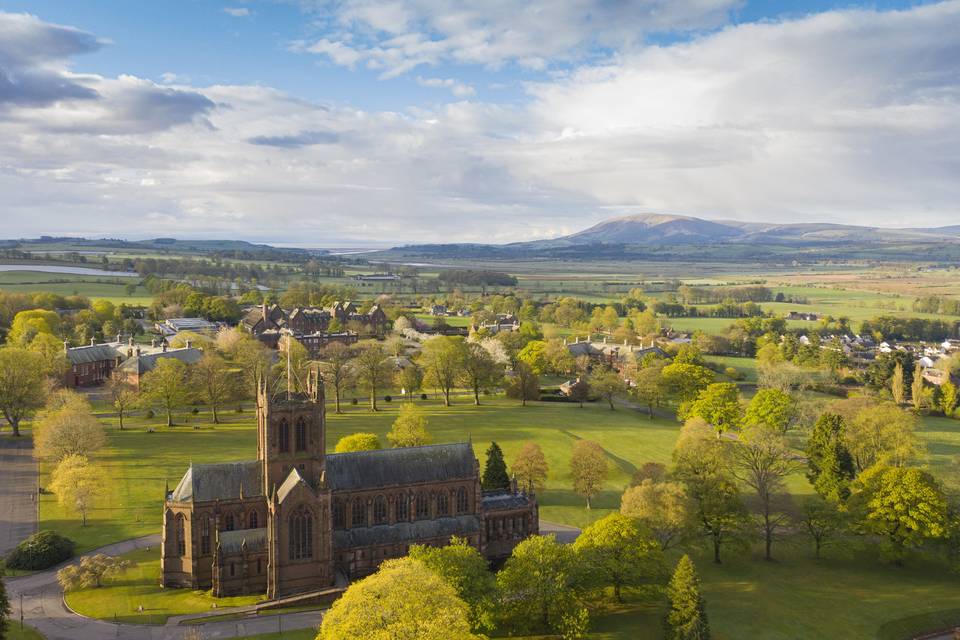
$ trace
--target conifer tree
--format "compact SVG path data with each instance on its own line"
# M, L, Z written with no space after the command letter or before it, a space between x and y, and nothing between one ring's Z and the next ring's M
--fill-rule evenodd
M924 385L923 372L921 366L916 366L914 372L913 380L911 388L911 399L913 407L916 412L920 412L923 407L923 397Z
M700 580L693 563L685 554L679 561L667 588L669 607L664 623L666 640L709 640L710 634L704 603L700 593Z
M893 376L891 380L891 391L894 402L898 405L904 404L906 390L905 389L904 370L901 362L896 362Z
M496 442L492 442L486 453L486 462L482 479L481 481L482 489L487 491L500 490L504 490L510 488L510 482L502 450Z
M817 492L825 498L837 501L844 501L849 495L849 486L855 474L855 465L851 454L845 443L846 424L842 416L832 413L824 413L816 422L806 447L809 469L807 476Z

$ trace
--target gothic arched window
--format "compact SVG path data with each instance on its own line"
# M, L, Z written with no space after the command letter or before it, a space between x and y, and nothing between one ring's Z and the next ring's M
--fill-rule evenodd
M233 531L235 527L235 522L233 514L227 514L225 518L225 531Z
M409 520L409 497L405 494L399 494L396 499L396 520L400 522Z
M200 551L201 555L206 555L210 553L211 549L210 527L209 518L205 516L201 516L200 525L201 530L200 535Z
M463 514L468 512L469 506L467 491L464 487L458 487L456 494L456 510L458 514Z
M312 517L308 511L304 510L300 510L291 515L289 522L289 560L302 560L312 558L312 530L313 526Z
M387 523L387 502L385 496L380 495L375 498L373 506L373 524L377 525Z
M185 524L185 518L183 514L176 515L175 533L177 548L177 552L179 556L184 556L186 551Z
M296 422L295 433L295 450L299 452L302 451L306 451L307 447L307 428L304 420L301 416Z
M447 492L442 492L437 495L437 516L449 516L449 498Z
M429 499L426 492L421 492L416 495L415 514L417 519L425 519L429 517Z
M363 527L367 525L366 508L362 499L358 498L353 501L352 510L352 527Z
M249 513L248 518L248 528L254 529L259 527L259 520L257 511L254 510Z
M285 419L282 419L278 427L278 448L280 452L288 452L290 449L290 434L289 425Z

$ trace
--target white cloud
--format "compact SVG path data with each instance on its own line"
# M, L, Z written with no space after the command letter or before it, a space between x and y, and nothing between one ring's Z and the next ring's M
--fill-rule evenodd
M496 67L513 62L532 69L544 69L549 59L576 60L598 48L621 47L637 44L649 33L696 30L715 27L724 23L729 12L740 5L743 0L633 0L626 2L610 2L606 0L530 0L521 4L511 0L487 0L481 3L465 3L453 0L305 0L301 3L312 11L321 23L341 32L340 39L325 35L319 48L306 50L328 56L334 63L352 66L362 58L370 68L381 70L384 77L393 77L422 65L435 65L445 62L475 64ZM353 52L348 61L337 56L332 44L338 44Z
M251 14L250 8L242 7L223 7L223 12L233 17L249 17Z
M7 236L74 230L82 219L85 235L160 235L236 237L328 245L349 237L391 242L521 240L579 228L610 214L645 211L770 221L827 221L898 225L949 224L958 220L960 120L960 1L897 12L837 11L789 22L734 26L687 43L623 53L604 65L585 65L550 81L528 85L530 103L507 107L470 100L429 108L377 112L309 102L263 86L162 86L130 75L113 78L67 71L68 58L87 49L74 44L41 66L50 77L90 92L89 96L0 103L0 204ZM458 80L423 76L420 82L452 91ZM38 68L33 62L19 62L18 70ZM21 52L19 60L39 59Z
M451 78L429 78L417 77L417 83L421 86L431 88L441 88L449 90L455 97L464 98L475 95L475 89L470 85Z

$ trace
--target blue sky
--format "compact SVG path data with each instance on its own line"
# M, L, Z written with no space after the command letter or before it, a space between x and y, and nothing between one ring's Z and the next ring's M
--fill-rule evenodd
M163 2L0 0L0 32L17 35L0 44L0 205L11 236L57 233L250 237L278 242L373 244L448 239L505 241L567 233L608 216L651 211L716 218L844 221L888 225L951 223L957 216L956 156L950 150L958 115L959 3L694 0L457 3L450 0L314 0L262 2L167 1ZM290 232L275 224L279 220L298 219L305 232Z

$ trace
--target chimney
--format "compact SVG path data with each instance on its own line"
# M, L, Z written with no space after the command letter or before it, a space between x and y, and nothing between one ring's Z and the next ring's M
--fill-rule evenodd
M166 341L163 341L161 346L161 350L164 354L167 350L167 345Z
M151 346L152 348L156 348L157 346L157 342L155 338L152 338L151 341Z
M69 342L66 340L63 341L64 352L67 353L69 352Z
M122 343L122 334L120 333L119 332L116 336L116 342L118 343Z
M191 347L191 342L190 340L186 340L185 343L185 347L186 349L190 349Z
M132 347L134 344L134 337L131 335L128 341L128 346Z
M90 346L94 346L96 343L95 338L93 337L91 337L90 342Z
M263 321L266 322L268 318L268 309L266 301L264 300L261 305L262 315Z
M140 346L136 346L135 349L135 354L138 358L141 354L141 350Z

